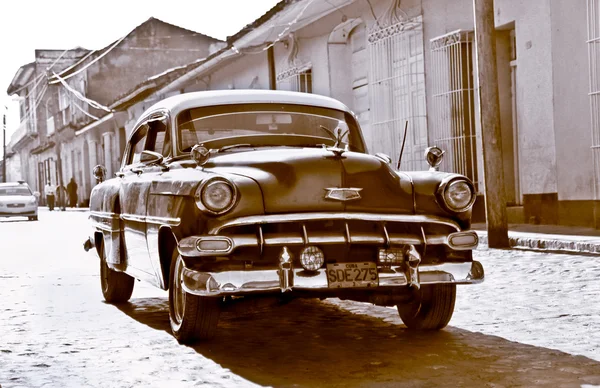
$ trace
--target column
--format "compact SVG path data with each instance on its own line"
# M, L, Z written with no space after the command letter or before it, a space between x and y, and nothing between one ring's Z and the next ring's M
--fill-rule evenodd
M97 141L95 140L90 140L88 141L89 147L89 163L92 169L98 164L97 149Z
M103 132L104 154L105 165L107 172L107 178L113 176L113 172L112 149L112 138L113 132L108 132L104 133Z

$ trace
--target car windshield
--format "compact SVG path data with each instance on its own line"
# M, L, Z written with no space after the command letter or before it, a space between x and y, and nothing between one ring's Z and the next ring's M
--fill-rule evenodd
M181 152L189 152L194 145L203 144L208 148L219 148L234 145L267 146L318 146L323 145L332 146L336 144L340 147L348 146L351 151L365 152L364 144L357 124L352 115L345 112L333 109L300 105L269 103L271 104L245 104L195 108L184 111L177 117L178 147ZM342 138L337 143L337 137Z
M16 187L0 187L0 196L31 196L32 194L30 190L26 187L14 186Z

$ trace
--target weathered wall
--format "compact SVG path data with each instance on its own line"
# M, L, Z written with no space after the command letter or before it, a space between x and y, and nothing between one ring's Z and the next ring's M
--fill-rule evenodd
M269 89L269 77L268 70L267 51L261 51L257 49L252 49L253 54L247 54L220 68L209 76L208 81L211 90L234 89Z
M135 29L132 33L110 52L88 68L87 73L87 96L92 99L104 104L108 104L149 77L160 73L168 69L186 64L209 55L209 47L216 40L199 34L195 35L190 31L164 23L154 18ZM99 54L91 57L87 62L96 58Z
M553 69L552 65L553 58L551 34L551 13L550 0L523 1L519 0L498 0L495 6L496 25L501 26L515 21L516 34L517 68L517 110L519 139L520 169L523 194L557 193L556 151L554 110Z
M594 172L591 145L591 126L588 77L589 72L587 50L586 0L571 0L567 2L559 0L551 0L551 13L552 27L551 32L553 77L552 81L554 98L553 115L556 144L556 162L559 200L585 200L594 199Z

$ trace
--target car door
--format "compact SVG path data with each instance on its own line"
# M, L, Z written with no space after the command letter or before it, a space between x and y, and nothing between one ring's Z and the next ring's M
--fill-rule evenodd
M155 164L143 162L142 151L147 150L154 151L157 146L157 140L164 141L157 138L156 128L161 126L158 124L165 116L161 112L151 115L135 129L127 148L128 152L122 169L119 175L121 180L120 190L121 216L124 234L124 239L128 260L128 266L137 276L156 283L156 269L150 260L146 236L147 230L147 205L149 189L153 181L161 172L161 167Z
M150 262L154 272L157 286L162 288L166 286L163 280L159 255L158 236L161 226L175 226L179 223L172 213L173 209L172 202L176 198L173 194L172 180L168 178L168 165L173 153L171 132L168 115L153 117L149 122L149 134L145 149L154 152L159 161L146 166L144 172L145 177L151 184L148 189L146 204L146 237ZM155 187L163 188L157 192Z

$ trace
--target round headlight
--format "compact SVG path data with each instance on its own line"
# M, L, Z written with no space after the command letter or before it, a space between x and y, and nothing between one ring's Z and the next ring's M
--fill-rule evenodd
M447 206L450 210L459 212L467 210L473 203L474 199L474 193L471 185L466 180L457 180L448 184L444 192L444 200Z
M197 204L200 208L204 208L210 212L218 214L226 212L233 206L236 198L236 191L232 184L223 179L213 179L200 187L198 192L196 194L196 200Z

